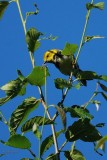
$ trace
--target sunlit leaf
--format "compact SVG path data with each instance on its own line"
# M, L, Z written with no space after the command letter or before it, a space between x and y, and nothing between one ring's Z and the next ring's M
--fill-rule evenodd
M101 78L103 80L107 82L107 76L106 75L102 75Z
M79 120L73 123L72 126L69 126L65 134L66 137L68 141L73 142L71 141L75 141L79 139L80 139L86 142L93 142L97 141L103 137L101 135L95 127L96 126L94 126L90 123L89 119L85 119L83 120Z
M35 122L33 125L32 130L36 137L40 140L41 136L41 133L39 129L39 125Z
M24 132L26 132L32 130L33 125L36 123L38 124L38 126L44 125L48 125L53 123L53 121L52 121L47 118L45 118L40 116L36 116L32 118L25 122L25 124L23 124L22 128L21 126L21 131Z
M9 2L7 1L0 1L0 19L1 19L4 13L4 12L9 4Z
M25 121L25 120L32 111L37 108L40 102L40 101L35 99L34 97L32 97L25 99L22 103L22 104L18 106L16 110L12 113L10 120L10 130L13 131L13 130L16 131L19 125L24 121Z
M37 41L40 35L42 35L42 33L38 31L34 28L32 28L28 30L26 34L26 41L28 45L28 50L33 53L35 52L40 45L40 42Z
M86 36L85 35L84 40L85 43L90 41L94 39L104 38L106 37L100 36Z
M74 54L77 50L78 49L78 45L77 44L73 44L67 43L66 44L63 50L62 49L62 54L65 55L74 55Z
M30 84L32 85L41 86L45 84L46 78L48 75L49 77L49 73L47 68L45 67L38 66L34 67L34 68L31 73L32 74L28 75L27 79Z
M24 136L22 136L18 134L19 135L15 135L11 136L5 144L6 145L16 148L25 149L29 149L31 146L31 144L29 140Z
M21 91L25 84L26 83L22 81L18 78L15 80L13 80L9 82L0 88L2 90L6 93L6 97L0 98L0 105L2 105L11 99L18 95L22 95L26 92L22 92L21 94Z
M104 9L104 2L100 2L95 4L93 3L87 3L86 6L87 10L89 10L95 8L102 10Z
M69 88L70 90L71 86L71 82L70 84L67 80L60 78L58 78L54 80L55 86L57 89L60 89Z
M98 141L96 147L95 145L95 150L99 149L98 148L102 149L102 145L104 148L105 143L107 140L107 135L103 137Z
M5 92L7 96L11 96L11 94L13 98L15 96L20 92L20 88L21 89L23 85L22 81L18 78L15 80L13 80L1 87L1 90L5 91Z
M46 138L45 139L42 143L41 146L40 155L42 156L44 152L45 152L54 144L53 135L51 135ZM60 132L56 132L56 137L58 137L62 132L63 134L63 130L58 131Z
M94 8L96 8L102 10L104 9L104 2L100 2L95 4L94 3Z
M66 129L66 114L63 108L56 106L56 108L61 118L63 126L64 126L64 129Z

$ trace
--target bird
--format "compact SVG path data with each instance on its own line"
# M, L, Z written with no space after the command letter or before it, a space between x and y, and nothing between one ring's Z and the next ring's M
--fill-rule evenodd
M75 59L74 55L64 55L62 54L62 50L58 49L52 49L47 51L44 53L44 59L43 57L44 61L44 64L49 63L51 63L55 65L56 67L57 68L58 68L61 73L65 75L69 75L70 77L72 71L74 77L78 78L77 74L83 71L79 68L79 66L77 62L75 64ZM85 79L81 79L80 81L83 86L87 86L87 81Z

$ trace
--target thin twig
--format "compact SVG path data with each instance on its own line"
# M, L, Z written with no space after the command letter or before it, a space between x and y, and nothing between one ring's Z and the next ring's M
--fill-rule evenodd
M31 149L28 149L28 150L35 159L36 157L36 156Z
M80 43L79 47L76 58L75 63L77 63L79 57L83 44L84 38L86 31L89 19L90 15L90 11L92 10L88 10L86 15L86 19L83 31ZM92 0L91 3L92 5L94 2L94 0Z
M20 6L19 0L16 0L16 1L18 8L20 16L24 30L25 36L27 32L26 27L26 21L24 20ZM42 100L42 103L46 111L47 115L50 120L53 120L51 118L46 104L44 98L41 87L38 87L39 92ZM55 152L59 157L59 153L58 155L59 152L58 149L58 145L55 133L55 128L53 124L51 125L52 131L54 142L55 148ZM34 63L34 61L33 54L30 52L29 51L31 62L34 69L35 64ZM57 160L59 159L57 156Z

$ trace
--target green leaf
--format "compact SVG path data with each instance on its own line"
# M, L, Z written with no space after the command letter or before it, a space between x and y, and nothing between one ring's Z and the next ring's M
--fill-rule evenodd
M88 118L90 120L94 118L89 112L86 108L85 110L84 108L77 105L73 105L72 107L65 108L66 113L67 112L70 112L71 116L71 117L75 118L79 118L83 119Z
M84 43L89 42L89 41L95 39L104 38L106 37L100 36L85 36L84 39Z
M71 82L70 84L67 80L60 78L58 78L54 80L55 86L57 89L60 89L69 88L70 90L71 86Z
M7 155L5 154L0 154L0 157Z
M20 70L17 70L18 76L21 81L26 81L26 76L25 78Z
M95 127L94 125L93 127L93 125L89 123L89 119L87 119L81 120L81 119L77 121L72 124L72 126L69 126L65 134L66 137L68 141L73 142L71 141L75 141L79 139L80 139L86 142L93 142L97 141L103 137L101 135Z
M47 118L45 118L40 116L36 116L32 118L25 122L25 123L21 128L22 133L23 132L26 132L32 130L33 125L36 123L39 125L37 126L40 126L44 124L45 125L53 124L53 121L52 121Z
M100 2L95 4L91 3L87 3L86 6L87 10L92 10L90 9L96 8L102 10L104 9L104 2Z
M101 9L99 10L104 10L104 2L100 2L95 4L94 3L94 8Z
M40 102L40 101L35 99L34 97L32 97L25 99L22 103L22 104L18 106L16 110L12 113L10 120L10 130L13 131L13 130L16 131L19 125L24 121L25 121L25 120L28 116L30 113L31 112L38 107L38 106Z
M103 84L99 82L97 83L99 84L103 91L107 92L107 87Z
M32 28L28 30L26 34L26 41L28 45L28 50L33 53L35 52L40 45L40 42L37 41L40 35L42 35L42 33L37 31L35 28Z
M95 150L99 149L98 148L102 149L102 145L104 148L105 143L107 140L107 135L105 136L100 139L95 147Z
M67 159L68 160L86 160L82 153L78 150L76 149L72 150L74 151L64 151L64 154Z
M107 76L106 75L102 75L101 78L103 80L107 82Z
M34 67L34 68L31 73L32 74L28 75L27 79L30 84L33 85L40 86L44 85L46 81L46 77L49 76L49 73L47 68L45 67L38 66Z
M100 123L96 124L96 127L104 127L105 125L105 123Z
M16 135L11 136L5 144L6 145L16 148L25 149L29 149L31 147L31 143L30 142L25 136L21 136L20 134Z
M5 103L11 99L11 96L7 96L3 98L0 98L0 106L1 106Z
M64 131L66 128L66 114L63 108L56 106L56 108L61 118L63 126L64 126Z
M73 54L77 51L78 47L77 44L73 44L67 43L66 44L62 52L63 55L75 55Z
M33 15L37 15L39 12L39 8L38 10L37 4L34 4L34 5L36 9L36 11L34 12L28 12L26 13L26 17Z
M45 152L54 144L53 135L51 135L46 138L45 139L42 143L41 146L40 155L42 156L44 152ZM62 132L63 134L63 130L58 131L60 132L56 132L56 137L58 137Z
M15 80L13 80L8 83L5 85L1 87L1 90L5 91L6 95L8 96L12 96L12 98L17 95L20 91L23 85L22 81L18 78Z
M35 122L32 128L33 132L38 139L40 140L41 138L41 132L39 130L39 125Z
M5 91L6 95L6 97L0 98L0 105L2 105L11 99L18 95L22 95L25 93L23 91L23 94L21 94L23 88L25 84L26 83L22 81L18 78L15 80L13 80L6 84L0 88L1 90Z
M0 19L1 19L4 13L4 12L9 4L9 2L7 1L0 1Z
M59 154L51 154L45 159L48 160L57 160L58 158L57 159L58 155Z

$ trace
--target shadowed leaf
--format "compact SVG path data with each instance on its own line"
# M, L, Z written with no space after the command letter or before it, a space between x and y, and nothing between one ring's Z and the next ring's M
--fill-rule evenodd
M107 87L103 84L99 82L97 83L99 84L103 91L107 92Z
M46 138L45 139L42 143L41 146L40 155L42 156L44 152L45 152L54 144L53 135L51 135ZM60 132L56 132L56 137L58 137L62 132L63 134L63 130L58 131Z
M67 159L68 160L86 160L82 153L78 150L76 149L72 150L74 151L64 151L64 154Z
M101 92L102 95L105 100L107 101L107 94L106 94L103 92Z
M9 2L7 1L0 1L0 19L1 19L4 13L4 12L9 4Z
M57 106L56 108L61 118L63 126L64 126L64 129L66 129L66 114L63 108Z
M73 123L72 126L69 126L65 134L66 137L68 141L73 142L71 141L75 141L79 139L80 139L86 142L93 142L97 141L103 137L101 135L95 127L94 125L93 127L93 125L89 123L89 119L85 119L83 120L79 120Z
M19 125L24 121L25 121L25 120L32 111L37 108L40 102L40 101L35 99L34 97L30 97L30 98L25 99L22 104L18 106L16 110L12 113L10 120L10 130L13 131L13 130L16 131Z
M70 84L67 80L60 78L58 78L54 80L55 86L57 89L60 89L69 88L70 90L71 86L71 82Z

